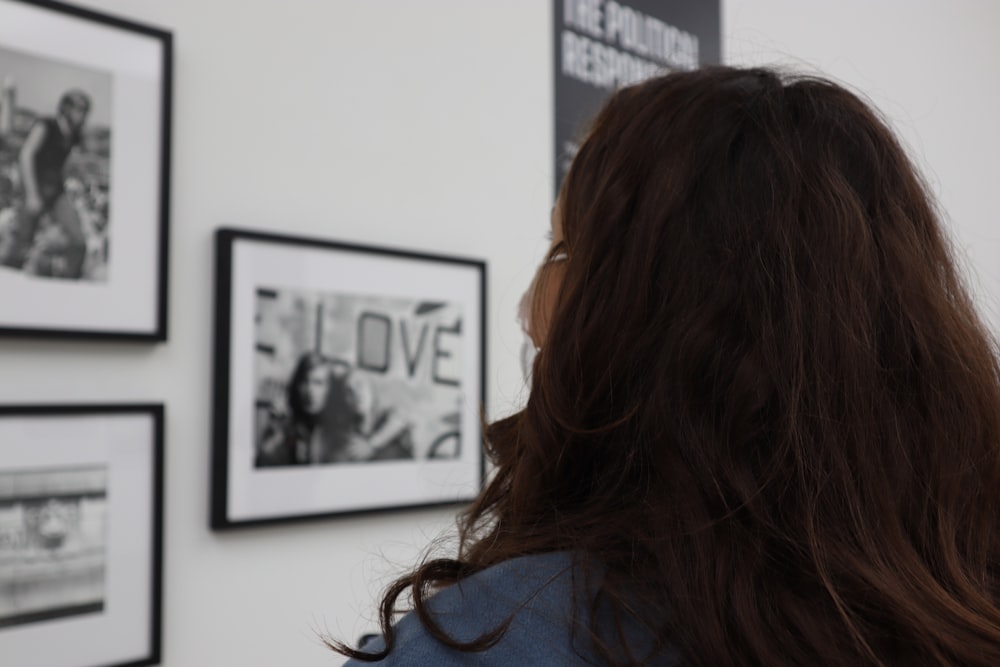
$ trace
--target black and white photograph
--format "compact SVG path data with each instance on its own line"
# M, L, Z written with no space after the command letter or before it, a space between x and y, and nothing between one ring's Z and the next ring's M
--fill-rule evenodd
M105 281L112 233L109 216L112 78L110 73L0 47L0 271L21 271L30 276L68 280Z
M483 462L480 417L484 394L485 264L476 260L223 228L216 235L215 419L213 453L212 526L217 529L360 512L454 503L473 498L481 485Z
M0 0L0 290L7 296L0 308L0 336L115 339L157 342L167 339L167 250L168 244L172 37L167 31L67 4L38 0Z
M461 352L462 316L460 304L259 287L256 297L257 337L256 375L257 445L253 462L256 467L374 462L372 461L457 458L461 448L460 415L462 400Z
M163 530L163 406L159 404L0 405L0 652L4 664L80 667L157 664L161 645Z
M107 469L102 466L82 466L78 468L25 470L0 473L0 628L78 614L98 613L104 609L105 591L107 499Z
M720 0L631 0L602 2L599 10L591 3L568 0L552 0L553 34L554 194L558 195L588 123L615 89L636 83L655 75L721 63Z

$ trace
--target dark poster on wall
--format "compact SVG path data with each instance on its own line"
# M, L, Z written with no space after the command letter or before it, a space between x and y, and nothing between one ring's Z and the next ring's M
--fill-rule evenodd
M694 69L702 65L720 64L720 0L707 0L553 0L554 19L555 157L555 189L557 193L577 150L581 128L598 111L604 99L615 89L667 72Z

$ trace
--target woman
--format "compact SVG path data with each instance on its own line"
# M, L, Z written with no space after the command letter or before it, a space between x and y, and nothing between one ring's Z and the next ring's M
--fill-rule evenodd
M262 437L262 444L257 457L257 466L298 465L341 462L351 459L349 448L352 429L359 417L350 400L345 380L347 370L334 371L339 368L346 369L346 364L337 364L314 352L307 352L300 357L287 385L288 416L278 426Z
M552 221L553 245L532 286L529 329L538 348L526 409L489 426L487 440L497 473L461 520L458 556L425 563L388 590L382 605L384 639L355 650L335 644L358 664L382 659L383 664L1000 665L1000 364L995 343L973 309L926 188L884 122L858 98L831 82L758 70L715 68L661 77L617 92L597 117L565 181ZM415 610L392 626L394 602L412 588Z
M354 370L345 379L348 401L356 416L347 453L356 460L374 461L385 460L414 459L414 453L411 421L404 418L398 409L391 407L381 407L378 403L372 385L358 370Z

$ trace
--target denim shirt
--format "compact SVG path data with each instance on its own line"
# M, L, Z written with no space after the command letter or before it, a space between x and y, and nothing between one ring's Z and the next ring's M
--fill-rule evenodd
M375 665L387 667L405 667L421 665L450 666L516 667L543 665L554 667L603 664L592 649L590 637L589 600L581 596L571 552L557 552L518 558L490 567L436 593L427 602L433 616L447 634L458 641L467 642L477 638L511 618L511 623L505 635L496 645L482 652L464 652L446 647L428 633L412 611L395 624L395 644L391 653L382 661L371 663L350 660L344 667ZM642 656L653 643L633 624L625 629L630 651ZM661 655L649 664L677 665L676 655ZM362 650L377 651L385 646L379 636L365 644Z

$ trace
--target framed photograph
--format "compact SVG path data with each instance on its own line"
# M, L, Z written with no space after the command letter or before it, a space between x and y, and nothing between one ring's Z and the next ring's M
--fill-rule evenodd
M163 466L163 405L54 405L0 406L0 651L4 664L80 667L158 664L160 656Z
M217 233L214 445L211 526L216 529L396 508L458 503L474 498L481 488L483 471L480 418L484 394L486 264L479 261L221 228Z
M0 305L0 335L27 337L60 337L165 341L167 336L167 277L172 37L169 32L48 0L0 0L0 291L5 297Z

